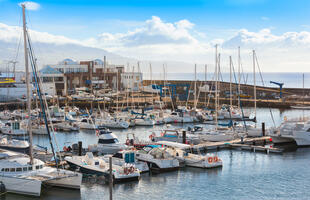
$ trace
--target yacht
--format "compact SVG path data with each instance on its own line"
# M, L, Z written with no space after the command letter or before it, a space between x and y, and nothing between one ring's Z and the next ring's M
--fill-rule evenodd
M121 150L123 150L127 148L127 145L123 144L120 143L117 138L110 130L106 129L101 129L103 130L96 130L98 137L98 143L94 145L89 145L89 151L94 152L98 152L98 154L112 154L117 152Z
M97 129L95 124L93 122L91 118L89 117L87 118L83 118L79 121L75 122L76 125L81 129L95 130Z
M77 126L78 125L69 121L65 121L63 122L62 122L54 124L54 128L61 131L70 132L75 132L79 131L80 128Z
M273 131L273 133L269 134L271 136L273 143L279 143L292 142L296 141L297 146L309 146L310 144L310 120L307 120L301 119L299 120L288 120L284 121L276 131Z
M149 145L138 151L136 154L137 159L148 163L150 170L157 172L173 171L179 169L180 165L179 166L179 161L175 158L168 152L167 153L166 148L163 148L158 145Z
M33 163L30 165L30 159L28 155L5 150L0 149L0 169L1 173L0 180L4 185L7 192L35 196L40 196L41 192L41 188L42 184L67 188L76 189L80 189L82 179L82 175L79 173L73 172L66 170L47 167L43 161L37 159L33 159Z
M3 149L9 150L17 152L26 153L26 154L29 153L29 142L24 140L10 139L6 136L2 136L4 137L0 137L0 148Z
M138 118L135 118L135 125L138 126L151 126L155 125L155 121L149 117L142 117Z
M84 174L88 174L100 176L105 176L103 177L109 178L109 163L99 157L94 157L92 153L91 152L87 152L85 156L74 156L70 157L70 156L65 157L66 162L69 164L70 168L75 169L77 169ZM113 182L121 182L128 181L139 180L140 176L140 174L139 170L132 165L130 164L126 164L126 163L122 166L112 164Z
M186 167L187 166L201 168L211 168L222 167L222 161L218 156L213 154L200 155L184 152L186 151L176 148L168 148L169 153L179 160L179 162L184 163Z
M23 136L27 134L27 131L23 128L24 124L23 125L22 121L12 120L5 123L2 123L0 127L0 131L4 134L14 136Z
M97 124L103 127L113 129L127 129L129 127L129 123L121 119L113 118L109 118L107 119L96 119L96 124Z

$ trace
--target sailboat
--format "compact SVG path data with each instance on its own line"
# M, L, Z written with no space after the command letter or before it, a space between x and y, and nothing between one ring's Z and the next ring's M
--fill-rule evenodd
M7 192L36 196L40 196L42 184L67 188L80 189L82 178L82 174L62 169L47 167L43 161L33 158L32 137L32 131L31 126L32 120L29 116L28 120L29 144L29 155L9 151L0 149L0 168L2 175L0 176L0 180L5 187ZM27 105L28 115L31 116L31 99L30 80L28 62L28 56L29 56L33 70L36 88L39 95L41 107L50 141L51 141L51 136L48 127L45 111L45 106L42 98L36 70L36 64L31 47L26 27L25 8L25 4L22 4L23 18L24 47L25 51L26 84L27 86ZM58 167L58 164L53 146L51 142L52 151ZM28 52L28 46L30 51Z

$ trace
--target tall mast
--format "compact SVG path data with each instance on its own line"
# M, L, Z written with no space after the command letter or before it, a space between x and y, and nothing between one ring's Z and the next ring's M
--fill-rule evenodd
M25 4L22 4L23 20L23 27L24 45L24 49L25 65L26 77L27 95L27 105L28 119L28 123L29 141L29 148L30 164L33 164L33 157L32 138L32 134L31 115L31 97L30 78L29 68L28 57L27 36L26 24L25 9Z
M240 93L241 85L240 87L241 79L241 62L240 49L240 45L238 48L238 94L240 97L241 91ZM238 108L240 108L240 98L238 98Z
M205 66L205 84L204 86L206 89L207 85L206 87L207 83L207 63ZM206 101L207 97L207 93L205 89L205 107L207 102Z
M254 88L254 115L256 118L256 76L255 72L256 74L255 70L256 66L255 68L255 50L253 50L253 74Z
M232 58L230 55L230 108L231 106L230 111L232 107Z
M215 117L216 131L218 128L218 107L217 103L218 105L218 99L217 101L218 97L218 59L217 50L218 46L216 43L215 48L215 73L216 77L215 90Z
M196 95L196 83L197 79L196 74L197 73L196 70L197 70L196 67L197 67L195 63L195 76L194 89L194 108L195 110L197 105L195 104L197 103L196 98L197 98Z

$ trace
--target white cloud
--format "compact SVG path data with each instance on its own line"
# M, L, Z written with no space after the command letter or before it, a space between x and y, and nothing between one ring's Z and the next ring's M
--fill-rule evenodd
M19 3L19 7L20 6L23 4L24 4L27 10L31 10L35 11L40 9L41 6L39 6L41 5L35 2L30 1L26 1L24 2Z
M82 45L82 43L72 39L66 38L68 37L53 35L45 32L41 32L30 30L29 29L29 33L33 42L47 43L58 44L64 44L71 43L78 44ZM15 42L20 38L22 33L22 29L21 27L13 26L9 26L5 24L1 23L0 24L0 39L1 41L10 42Z
M251 63L252 61L250 53L252 49L256 49L260 60L263 71L310 71L310 58L308 55L310 48L310 32L305 31L299 32L286 32L282 34L274 34L270 28L263 29L257 32L253 32L246 29L242 29L234 32L230 31L231 37L214 39L206 42L206 38L210 38L211 29L208 32L199 34L193 23L187 20L182 20L175 22L165 22L158 17L154 17L138 24L127 32L123 33L103 33L95 37L79 41L62 36L30 30L30 34L33 42L37 43L54 44L59 45L74 44L104 49L119 55L140 60L159 61L180 61L178 62L209 64L210 67L214 62L214 44L221 44L220 50L222 57L223 72L228 66L228 56L232 55L236 60L237 47L241 45L243 63L246 71L252 71ZM0 41L16 43L21 36L22 31L20 27L10 26L0 23ZM176 65L174 69L185 72L193 72L192 67L182 68ZM57 49L58 54L69 55L61 48ZM81 56L83 53L79 52L75 53L75 49L71 49L71 53ZM161 71L162 67L158 67L157 71ZM55 64L59 61L55 59ZM78 56L74 58L79 60ZM83 59L87 59L84 55Z
M264 21L268 21L271 20L267 17L263 16L260 18Z
M193 29L194 24L193 24L187 20L181 20L177 22L173 23L166 23L162 21L159 17L153 16L150 20L146 20L144 24L140 27L126 33L119 33L115 34L105 33L100 34L97 38L92 38L85 42L91 45L102 45L102 47L119 46L124 46L128 47L148 45L153 44L153 45L160 44L187 44L197 42L195 38L191 35L190 30Z

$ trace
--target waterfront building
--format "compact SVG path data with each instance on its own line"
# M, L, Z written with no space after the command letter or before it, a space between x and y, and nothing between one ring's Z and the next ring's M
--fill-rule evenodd
M125 72L121 74L121 83L123 88L132 91L139 91L139 90L143 85L143 74L140 72Z
M63 95L68 94L72 92L77 88L82 87L87 87L91 89L95 88L98 89L103 89L108 88L116 90L118 86L119 91L121 88L121 74L124 73L124 66L122 65L109 64L106 60L104 61L97 59L89 61L82 61L78 62L71 59L65 59L57 64L45 66L45 67L49 66L48 71L51 73L44 79L47 81L52 81L53 79L49 77L58 77L61 73L63 78L64 84L61 92ZM52 73L51 68L58 72L60 73Z

